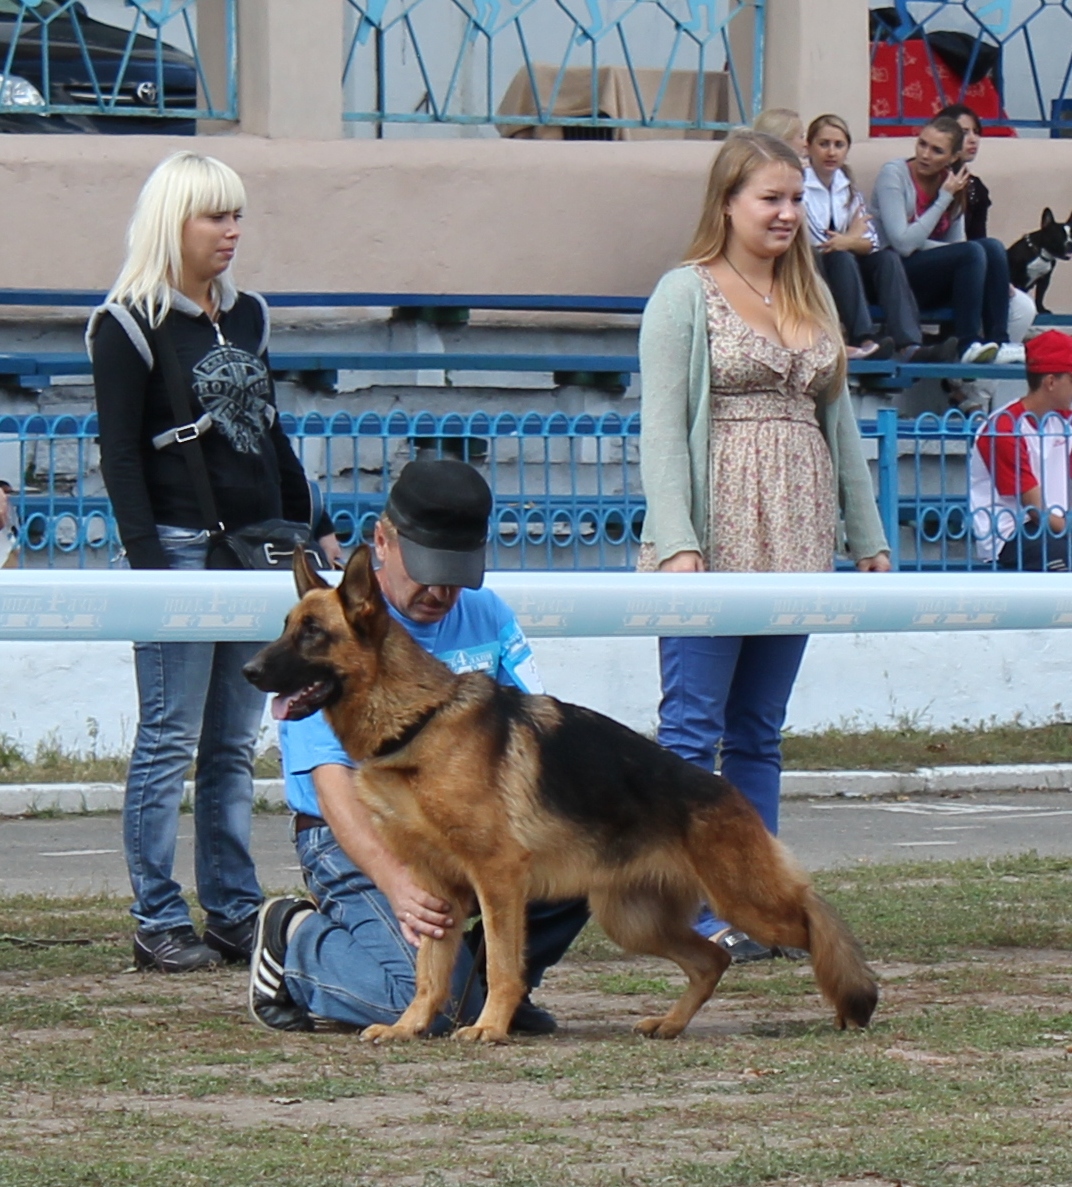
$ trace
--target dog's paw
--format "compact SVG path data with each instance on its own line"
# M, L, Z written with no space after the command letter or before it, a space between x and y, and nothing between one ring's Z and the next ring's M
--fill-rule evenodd
M378 1044L382 1042L403 1041L410 1040L416 1037L414 1033L407 1028L403 1028L396 1025L373 1024L362 1030L359 1037L362 1042Z
M460 1028L454 1032L454 1038L459 1041L466 1042L477 1042L495 1044L506 1044L510 1041L507 1032L486 1026L473 1025Z
M666 1039L675 1039L682 1031L685 1026L675 1023L668 1022L665 1016L655 1016L642 1019L634 1025L634 1032L649 1038Z

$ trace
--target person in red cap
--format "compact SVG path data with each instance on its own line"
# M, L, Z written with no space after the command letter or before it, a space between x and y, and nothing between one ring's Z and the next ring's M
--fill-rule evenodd
M1068 509L1072 504L1072 336L1050 329L1025 343L1028 391L1024 396L993 413L977 432L970 460L970 502L978 557L1001 569L1036 571L1069 571Z

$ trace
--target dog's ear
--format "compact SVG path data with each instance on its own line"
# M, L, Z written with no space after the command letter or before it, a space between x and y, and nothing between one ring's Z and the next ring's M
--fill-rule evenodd
M385 601L372 565L372 551L363 543L351 556L338 589L338 593L347 621L356 634L364 636L380 636L386 629L388 616Z
M1051 209L1047 207L1042 212L1040 228L1045 228L1051 225L1056 221Z
M330 585L319 574L309 566L308 559L304 548L296 547L293 554L292 567L299 599L311 590L316 589L326 589Z

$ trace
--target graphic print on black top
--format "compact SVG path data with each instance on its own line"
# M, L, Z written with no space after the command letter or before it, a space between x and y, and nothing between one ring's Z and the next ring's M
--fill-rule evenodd
M202 405L211 416L215 426L236 452L260 454L262 443L273 421L274 412L268 401L271 391L270 377L267 368L260 358L226 342L210 350L193 369L193 388Z

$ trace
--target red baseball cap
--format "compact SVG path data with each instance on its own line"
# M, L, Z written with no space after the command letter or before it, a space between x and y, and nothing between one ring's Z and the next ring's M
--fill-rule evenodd
M1059 374L1072 373L1072 336L1056 330L1051 329L1040 334L1025 343L1026 369L1029 373L1040 374Z

